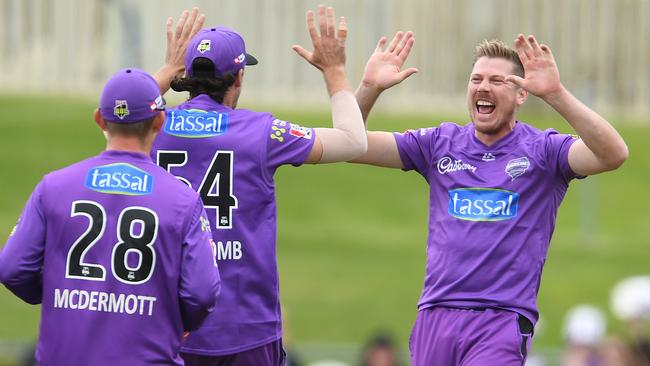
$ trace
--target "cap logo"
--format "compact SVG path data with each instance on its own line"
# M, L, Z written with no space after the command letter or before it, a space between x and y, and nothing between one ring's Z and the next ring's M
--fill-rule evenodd
M243 53L241 54L233 60L237 64L243 63L245 60L245 54Z
M208 51L210 51L211 47L211 40L207 39L203 39L205 40L201 40L197 48L197 52L198 51L202 54Z
M115 106L113 110L113 114L121 120L122 120L127 116L130 114L128 107L127 101L125 100L115 100Z
M153 111L160 110L164 110L165 106L164 100L163 100L162 96L158 96L154 101L150 103L150 109Z

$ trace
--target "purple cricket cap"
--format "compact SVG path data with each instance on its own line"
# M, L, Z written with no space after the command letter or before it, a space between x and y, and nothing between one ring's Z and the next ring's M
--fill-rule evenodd
M258 60L250 54L246 53L244 39L233 29L223 26L202 29L196 34L189 43L186 56L185 65L188 77L193 75L192 64L195 59L201 57L209 59L213 62L215 70L215 76L219 76L227 74L235 74L246 65L254 65L258 63Z
M106 83L100 97L100 113L105 120L118 123L133 123L149 119L155 116L160 111L165 110L165 103L160 93L160 89L153 77L140 69L132 68L120 69Z

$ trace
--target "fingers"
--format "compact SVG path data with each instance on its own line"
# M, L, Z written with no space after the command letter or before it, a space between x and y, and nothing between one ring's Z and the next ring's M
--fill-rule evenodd
M194 24L194 25L191 30L189 37L190 38L194 37L203 27L206 18L205 14L201 13Z
M387 38L382 36L379 40L376 47L375 52L375 53L382 52L384 47L385 46L387 42Z
M553 57L552 51L551 50L549 46L545 44L541 44L540 47L542 51L543 52L548 56Z
M398 31L395 35L393 39L389 45L387 50L385 51L389 52L393 52L394 51L401 40L403 38L404 34L402 31Z
M311 63L312 57L312 53L308 51L302 47L298 45L293 45L292 48L297 54L306 60Z
M173 26L173 19L170 17L169 17L166 22L166 31L167 43L170 44L173 38L173 34L172 30Z
M314 20L314 14L311 10L306 12L306 19L309 33L313 43L319 37L318 32L317 32Z
M505 81L516 85L517 86L526 89L524 86L525 82L526 81L522 78L516 75L510 75L505 78Z
M189 15L189 11L188 10L184 10L180 16L176 27L175 34L175 38L180 40L184 26Z
M404 81L405 79L418 72L419 70L415 68L410 68L400 72L398 75L399 81L400 82Z
M341 16L339 22L338 37L341 41L345 41L347 37L347 31L348 33L347 25L345 17Z
M327 24L326 11L324 6L323 5L319 5L318 10L319 17L320 33L321 37L327 35Z
M331 37L335 37L336 36L335 27L335 23L334 10L332 7L328 7L326 11L327 19L326 18L327 24L327 35ZM323 36L323 34L320 35Z
M400 55L400 54L403 50L410 39L413 38L413 32L409 31L405 33L405 34L401 41L398 44L394 51L396 55Z
M541 56L543 53L537 41L533 35L529 35L528 38L528 43L531 47L532 51L535 56Z
M414 44L415 40L412 36L411 38L408 39L408 40L404 46L404 47L398 55L399 57L402 61L402 63L405 62L409 55Z
M189 36L199 14L199 12L198 7L193 7L182 29L181 38L181 39L185 39L189 38Z
M526 61L532 58L533 56L532 48L531 48L523 34L519 34L515 41L515 49L523 63L525 61Z

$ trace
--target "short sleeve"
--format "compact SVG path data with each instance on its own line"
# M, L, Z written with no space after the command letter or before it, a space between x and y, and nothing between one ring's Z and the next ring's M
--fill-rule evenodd
M438 131L438 128L422 128L417 130L409 130L403 133L394 133L395 138L400 156L405 170L415 170L426 178L428 176L431 163L434 159L434 146Z
M571 168L568 160L568 156L571 145L579 138L575 135L561 134L553 130L547 130L545 145L546 156L548 161L550 162L549 167L552 173L563 180L567 183L576 178L585 178L582 176L578 176Z
M278 119L271 118L265 125L265 137L267 146L266 151L266 159L268 168L271 173L279 166L287 164L298 166L304 163L312 149L315 139L315 132L313 128L303 127L299 125Z
M0 253L0 281L18 297L31 304L41 303L42 291L42 274L46 237L46 221L42 207L43 181L36 186L6 244Z

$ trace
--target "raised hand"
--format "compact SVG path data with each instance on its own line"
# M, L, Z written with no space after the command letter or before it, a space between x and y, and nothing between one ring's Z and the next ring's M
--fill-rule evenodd
M390 44L385 48L387 41L387 37L381 37L374 52L369 59L366 65L363 76L362 84L367 87L373 88L380 92L389 88L401 82L418 71L415 67L401 70L408 57L414 43L413 33L409 31L405 33L400 31L396 33Z
M173 25L173 20L171 17L167 19L166 26L167 47L165 57L165 64L184 71L184 62L188 43L197 32L202 28L205 21L205 14L201 13L198 7L194 7L191 11L186 10L180 15L175 31L172 31Z
M515 40L515 49L523 65L525 73L525 79L515 75L506 76L506 81L511 82L518 86L539 97L544 99L561 91L563 87L560 81L559 71L551 51L547 45L543 44L539 45L533 34L526 37L521 33Z
M312 53L297 45L292 46L293 50L306 60L319 69L323 71L328 68L335 67L344 67L345 63L345 42L347 35L347 29L346 22L344 17L340 17L338 31L336 30L334 22L334 10L331 6L326 9L322 4L318 6L320 34L316 28L313 11L308 11L306 16L307 20L307 25L314 49Z
M335 26L334 8L330 7L326 8L322 5L319 5L318 9L320 33L316 28L313 11L307 11L306 16L307 25L314 49L311 53L299 45L293 45L292 48L295 52L317 68L323 72L330 96L341 90L349 90L351 89L345 75L345 42L347 35L347 26L344 16L339 19L338 31Z
M163 94L169 89L171 81L177 76L182 74L185 69L185 56L188 44L194 35L202 28L205 21L205 15L199 11L199 8L195 7L190 11L184 10L180 16L175 30L173 30L173 19L169 17L166 23L166 31L167 45L164 65L153 75L158 84L162 94Z

